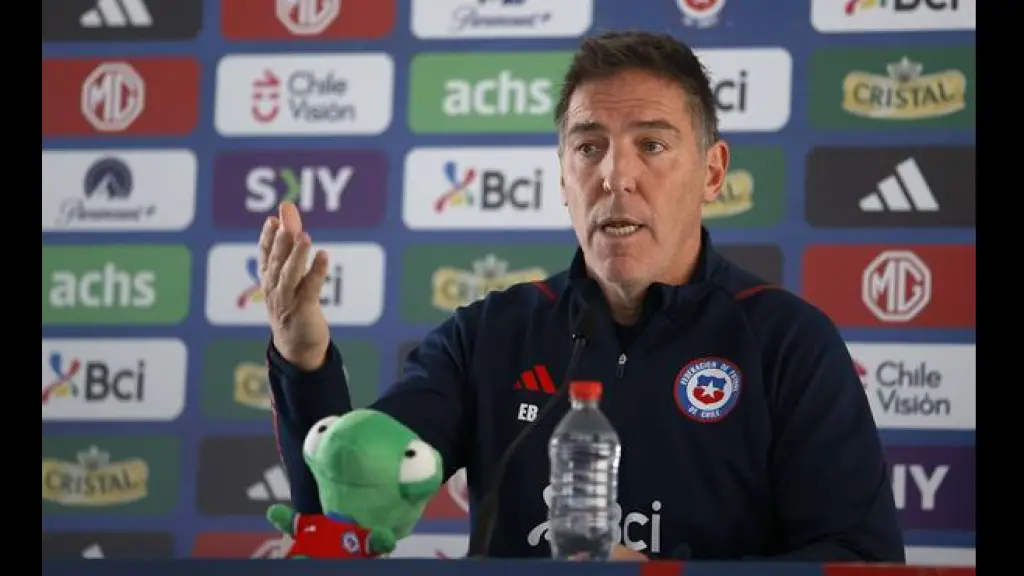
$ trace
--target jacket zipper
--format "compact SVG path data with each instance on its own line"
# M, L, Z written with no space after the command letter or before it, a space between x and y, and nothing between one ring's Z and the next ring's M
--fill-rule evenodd
M621 353L618 358L617 362L616 375L616 379L620 379L623 377L626 363L627 361L627 357L625 353Z

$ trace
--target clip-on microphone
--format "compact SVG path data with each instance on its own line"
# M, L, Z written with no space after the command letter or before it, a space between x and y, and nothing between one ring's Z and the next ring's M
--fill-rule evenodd
M508 446L496 466L492 484L481 503L472 532L467 557L485 557L492 537L498 510L498 495L505 471L515 451L565 394L570 380L578 364L584 349L595 331L596 315L592 306L585 306L578 315L572 333L573 344L570 358L561 383L555 393L541 409L534 420L526 425Z

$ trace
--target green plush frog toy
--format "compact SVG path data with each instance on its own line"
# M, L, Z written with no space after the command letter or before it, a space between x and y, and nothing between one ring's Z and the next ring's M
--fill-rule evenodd
M389 554L395 549L397 542L408 535L421 516L427 503L443 483L443 466L440 454L404 425L384 413L368 408L322 419L308 432L303 445L304 458L317 483L323 514L299 514L287 505L272 505L266 514L271 524L294 540L286 558L370 558Z

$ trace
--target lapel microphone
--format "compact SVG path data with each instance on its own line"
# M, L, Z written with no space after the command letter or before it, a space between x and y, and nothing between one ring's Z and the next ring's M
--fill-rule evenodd
M572 343L572 351L562 380L555 393L540 410L534 420L526 425L504 451L496 466L492 484L486 493L476 514L476 520L471 531L469 550L467 556L471 558L484 558L488 553L498 513L498 497L501 484L507 467L516 450L565 394L569 383L578 365L584 350L596 329L596 314L594 306L585 305L578 315L571 333Z

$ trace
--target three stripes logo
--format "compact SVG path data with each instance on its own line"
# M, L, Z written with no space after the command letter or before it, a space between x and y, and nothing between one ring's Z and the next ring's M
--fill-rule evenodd
M98 0L95 7L82 14L79 24L84 28L94 29L99 28L123 28L128 27L145 28L153 25L153 19L144 0Z
M878 183L877 190L863 197L859 203L860 209L864 212L874 213L879 212L935 212L939 210L939 205L916 161L911 157L899 163L893 175L889 175Z
M542 365L537 365L525 371L524 371L514 385L514 390L519 390L523 389L534 392L540 392L551 395L554 395L556 391L555 385L546 367Z
M271 501L277 501L286 502L291 500L290 486L284 470L282 466L276 465L266 470L263 474L263 478L249 486L246 493L249 500L262 502Z

